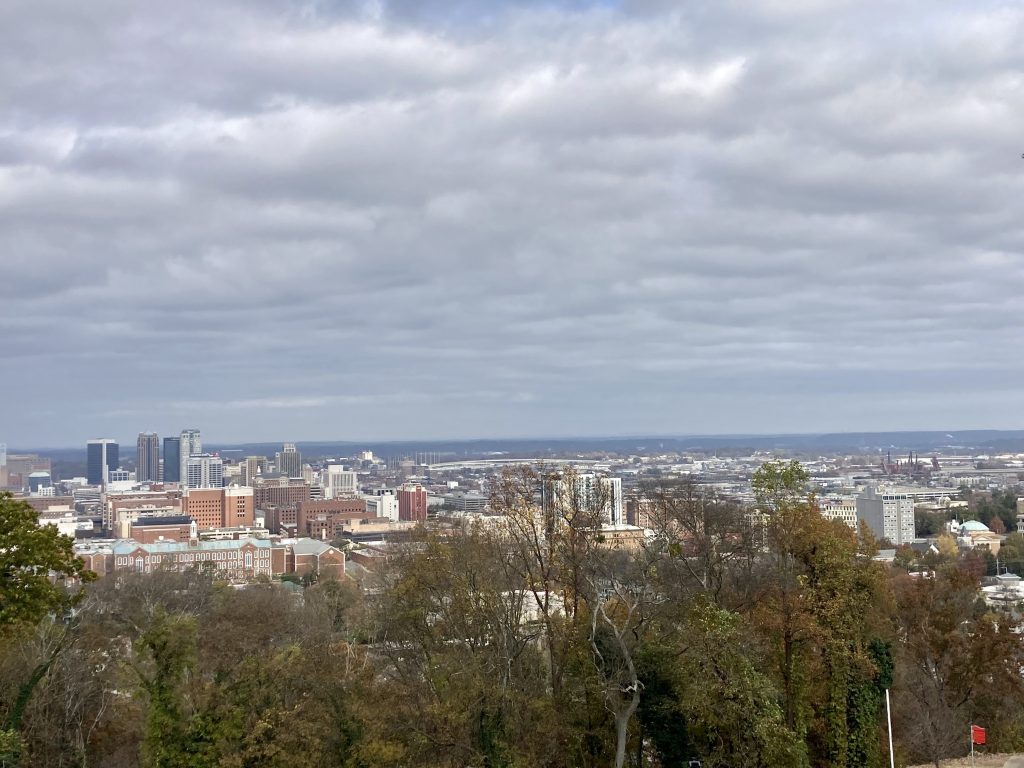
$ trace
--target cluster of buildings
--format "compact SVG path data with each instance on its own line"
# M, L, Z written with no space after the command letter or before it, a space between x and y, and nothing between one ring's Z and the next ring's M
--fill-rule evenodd
M244 455L239 451L205 451L199 429L187 429L167 438L148 431L138 434L134 455L111 439L90 440L86 447L85 476L55 479L50 459L36 455L8 453L0 444L0 485L26 496L43 520L76 537L78 550L105 572L209 563L234 578L274 577L307 569L344 568L345 552L331 543L351 543L352 561L372 563L389 541L428 521L434 526L457 525L466 517L491 518L490 495L500 471L518 464L536 465L537 458L500 455L458 458L430 453L383 459L366 450L344 457L304 456L295 443L285 443L270 455ZM1018 486L1024 476L1024 457L946 456L923 461L912 454L906 461L868 455L816 457L801 462L811 479L822 515L856 528L864 524L890 549L907 544L919 549L931 546L918 532L914 519L921 510L944 511L960 548L985 548L996 554L1002 536L977 523L960 526L955 521L965 487L977 493ZM650 479L688 479L753 505L752 475L772 455L758 452L747 455L665 454L645 449L634 454L583 453L548 459L549 466L572 469L538 492L542 505L563 510L592 510L606 540L614 546L632 546L654 534L642 486ZM1024 509L1017 528L1024 530Z
M0 446L0 485L24 496L39 513L41 523L53 525L76 540L75 549L100 575L121 570L149 571L155 568L213 567L226 578L241 580L305 573L344 574L346 559L337 539L376 540L405 531L427 520L428 494L424 486L415 482L360 484L358 471L378 464L372 454L364 452L353 465L334 461L305 464L295 444L286 443L272 456L246 456L236 460L204 450L199 429L185 429L177 436L161 438L154 432L139 433L134 458L126 460L116 439L91 439L86 445L85 475L54 481L50 459L32 455L8 455L5 446Z

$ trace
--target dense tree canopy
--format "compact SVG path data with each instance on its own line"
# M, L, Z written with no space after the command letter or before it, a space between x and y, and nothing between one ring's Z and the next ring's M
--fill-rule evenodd
M992 748L1010 751L1024 747L1023 653L1009 617L994 614L978 598L978 573L954 552L914 566L934 569L927 577L876 562L871 537L820 517L799 465L771 463L756 478L757 504L746 507L695 484L660 478L642 490L651 536L626 548L606 540L594 516L551 491L556 478L529 468L509 470L492 499L499 516L459 529L416 532L375 572L360 572L361 583L322 581L296 593L268 582L234 590L207 571L132 573L90 585L70 625L51 613L0 647L0 717L16 708L19 686L46 665L19 727L25 766L263 766L565 768L673 768L695 757L711 768L808 768L813 767L882 768L887 762L883 692L893 689L895 742L903 760L934 760L964 754L966 722L988 724Z

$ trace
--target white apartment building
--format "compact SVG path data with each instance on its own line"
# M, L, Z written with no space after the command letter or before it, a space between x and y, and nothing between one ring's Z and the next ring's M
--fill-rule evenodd
M621 478L600 477L592 473L581 473L574 476L571 491L567 486L567 481L559 480L554 483L555 504L560 507L564 507L563 513L573 507L580 510L600 510L602 525L621 525L624 521L623 512Z

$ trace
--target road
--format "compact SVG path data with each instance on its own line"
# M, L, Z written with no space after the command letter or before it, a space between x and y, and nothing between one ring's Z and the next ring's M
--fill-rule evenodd
M1024 768L1024 756L1016 756L1008 759L1003 768Z

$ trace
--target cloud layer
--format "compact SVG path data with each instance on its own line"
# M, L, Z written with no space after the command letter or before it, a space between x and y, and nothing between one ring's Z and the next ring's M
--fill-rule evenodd
M1024 313L1024 12L1017 3L846 0L576 3L199 1L157 5L119 1L15 0L0 9L0 381L0 441L21 445L72 444L102 433L130 440L137 431L199 425L212 440L374 439L504 435L793 431L1024 426L1020 318Z

